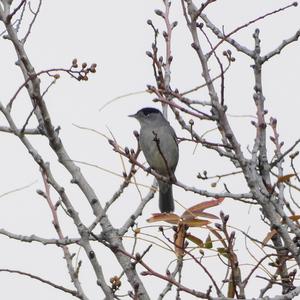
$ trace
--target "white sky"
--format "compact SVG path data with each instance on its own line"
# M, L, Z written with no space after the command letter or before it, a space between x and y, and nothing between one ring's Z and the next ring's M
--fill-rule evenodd
M55 67L69 67L73 58L83 62L98 64L97 73L90 76L90 81L78 83L65 74L48 93L46 99L54 124L61 127L61 137L72 159L97 164L118 173L122 172L120 160L102 136L73 127L73 123L109 134L107 127L111 130L120 144L135 148L135 139L131 132L138 128L138 124L126 116L145 106L159 106L151 102L152 96L144 93L115 101L100 112L99 108L108 101L120 95L145 90L146 84L154 84L151 61L145 54L153 40L153 32L145 22L150 18L160 29L164 28L162 20L152 11L163 6L161 1L138 0L124 1L94 1L52 0L43 2L42 9L26 46L27 53L37 71ZM43 187L38 168L19 141L8 134L0 133L1 140L0 157L0 195L16 188L35 182L33 186L23 191L0 198L0 227L12 232L27 235L35 234L46 237L56 237L52 226L50 212L45 202L34 191ZM277 118L281 137L288 147L299 135L299 80L300 76L299 43L295 43L286 48L281 55L275 57L264 66L263 81L268 114ZM62 257L62 250L54 246L42 246L34 244L23 244L0 236L0 268L17 269L32 273L72 288ZM180 22L173 35L173 46L172 87L182 91L203 83L200 65L191 46L191 39L180 10L179 1L173 1L171 18ZM230 113L236 115L253 115L255 111L253 100L253 77L250 60L232 49L236 61L226 75L226 101ZM210 6L206 13L220 28L224 24L225 33L261 15L290 3L289 1L268 1L254 0L248 1L220 0ZM265 54L279 45L283 39L292 36L300 27L299 8L292 8L284 12L260 21L233 36L242 44L253 48L252 33L257 26L261 30L262 50ZM193 156L193 146L181 145L180 150L180 160L176 176L187 184L218 191L222 191L222 184L212 189L208 183L200 182L194 176L200 171L207 170L211 175L234 169L229 163L199 147ZM29 279L0 272L1 287L0 299L72 299L72 297ZM20 71L15 65L16 55L9 41L0 39L0 77L2 81L0 101L6 103L23 81ZM47 143L44 139L33 137L32 141L52 167L61 184L67 188L84 221L90 224L93 218L87 203L77 188L69 184L70 176L58 164L54 155L48 151ZM120 184L120 179L110 174L82 165L82 169L96 191L103 204L108 201ZM248 207L228 200L220 209L230 214L232 224L246 230L259 215L255 206L248 213ZM139 201L135 188L131 188L114 206L110 215L115 225L121 225ZM231 118L232 123L244 149L253 142L255 131L248 118ZM101 292L95 285L95 277L86 262L81 271L81 281L91 299L102 299ZM26 93L21 93L14 105L14 117L21 126L29 113L29 100ZM199 284L203 279L192 274L193 263L188 263L184 269L185 283L205 291L208 286ZM151 263L163 273L170 259L169 254L155 248ZM114 275L115 262L104 257L107 250L97 246L100 261L103 265L106 279ZM175 198L185 206L190 206L203 199L190 193L186 193L174 187ZM158 293L164 285L159 281L147 278L146 285L152 292L153 299L157 298ZM226 182L233 192L246 191L242 180L228 178ZM157 210L157 195L147 207L139 224L145 224L145 219ZM71 237L77 233L69 220L63 224L65 234ZM268 232L262 227L251 227L250 232L257 233L257 238L262 238ZM204 90L193 95L194 99L208 100L208 93ZM171 116L170 120L179 137L185 135ZM213 125L204 123L197 124L200 134ZM137 178L144 183L152 183L152 178L141 175ZM164 54L163 38L159 40L160 51ZM240 239L240 252L244 252L244 239ZM219 70L213 64L211 73L218 74ZM252 285L254 293L247 296L257 296L256 285ZM199 236L204 238L208 233L199 231ZM210 210L218 214L220 207ZM0 115L0 125L6 124ZM45 75L45 86L50 82ZM183 295L183 299L192 299L187 295ZM151 234L160 235L154 229ZM173 294L165 298L175 299ZM216 138L213 133L206 137ZM73 252L77 251L79 247L73 247ZM85 259L82 252L79 259Z

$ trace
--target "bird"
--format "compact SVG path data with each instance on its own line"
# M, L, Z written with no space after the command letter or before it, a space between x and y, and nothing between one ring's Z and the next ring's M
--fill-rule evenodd
M151 169L155 170L159 174L170 178L170 181L174 181L175 177L174 173L178 163L179 157L179 152L176 134L168 121L158 109L151 107L146 107L141 109L134 114L128 116L137 119L141 127L140 129L139 140L140 147ZM172 189L172 184L159 180L158 179L159 193L159 208L162 213L169 213L174 211L174 201Z

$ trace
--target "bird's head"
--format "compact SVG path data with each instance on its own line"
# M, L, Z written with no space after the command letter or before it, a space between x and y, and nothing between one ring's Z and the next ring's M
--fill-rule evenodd
M148 124L157 121L163 120L164 118L162 114L158 109L150 107L140 109L137 113L128 116L131 117L135 118L139 121L141 125L146 124Z

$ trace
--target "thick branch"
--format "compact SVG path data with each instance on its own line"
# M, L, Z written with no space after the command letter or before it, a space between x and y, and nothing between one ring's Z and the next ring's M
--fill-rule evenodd
M78 185L78 186L89 202L95 216L103 215L100 222L103 231L108 242L124 250L123 242L118 235L117 230L113 228L108 218L104 212L99 200L93 189L88 182L79 169L68 155L58 134L53 125L46 105L40 91L40 81L36 74L24 49L23 45L18 39L17 34L10 22L6 27L9 38L12 42L18 55L22 72L26 80L31 77L29 83L26 87L29 95L34 105L37 105L37 116L39 123L43 128L48 139L51 147L57 156L59 161L72 176L72 182ZM112 297L112 292L105 282L101 267L98 262L97 257L88 255L93 252L88 240L88 230L82 227L79 217L77 216L76 224L82 237L82 244L94 268L98 281L107 297ZM115 255L125 272L131 285L134 289L138 286L139 295L140 299L148 300L149 298L142 282L137 274L136 270L132 269L130 259L119 252L115 253ZM9 120L10 125L22 141L24 144L24 139L17 130L10 117L8 112L2 106L1 110ZM35 160L44 170L45 168L42 159L36 157ZM54 185L59 194L65 196L62 188ZM46 170L48 178L52 181L53 179L52 175ZM30 152L33 147L29 146ZM37 154L35 150L33 154ZM71 205L70 201L68 204Z

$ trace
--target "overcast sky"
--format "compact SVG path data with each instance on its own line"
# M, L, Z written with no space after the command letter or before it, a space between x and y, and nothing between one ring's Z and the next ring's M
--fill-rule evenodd
M154 84L151 61L145 54L153 41L153 32L146 22L150 18L158 28L165 29L162 21L153 11L162 7L162 0L101 1L45 0L26 46L28 55L37 71L59 67L69 68L74 57L80 62L97 63L97 73L91 75L88 82L77 82L64 73L45 97L54 125L61 126L61 137L71 157L75 160L91 163L121 174L122 170L119 157L111 151L111 147L103 137L89 131L79 129L74 124L94 129L109 135L109 129L122 146L136 147L132 131L139 128L138 123L126 116L145 106L160 106L152 101L152 96L146 93L140 93L122 98L108 105L100 111L101 107L111 100L122 95L144 91L147 84ZM1 142L0 153L0 195L14 189L33 183L29 188L0 198L0 227L16 233L27 235L35 234L46 237L55 237L55 232L51 223L51 214L45 202L34 190L43 188L38 168L16 137L0 133ZM269 115L278 118L279 132L287 147L299 136L299 108L300 49L299 42L291 45L265 65L263 72L263 86ZM20 243L0 236L0 268L9 268L30 272L71 288L61 249L54 246L44 246ZM226 75L225 88L225 100L231 115L230 119L244 148L252 144L255 130L250 124L251 118L238 116L255 114L255 107L252 99L254 82L251 61L225 44L219 50L231 48L236 61ZM180 22L174 32L172 44L173 59L171 87L184 91L202 83L200 64L191 46L191 39L178 1L172 1L171 18ZM227 32L259 16L290 3L289 1L268 1L254 0L248 1L220 0L210 6L206 13L214 23ZM269 17L233 35L240 43L252 49L254 43L252 36L255 28L261 28L262 52L267 53L278 46L282 40L291 36L300 28L299 8L291 8L286 11ZM180 149L180 160L176 176L182 181L192 185L199 185L195 175L207 169L211 175L234 169L229 163L202 149L197 149L194 155L192 146L182 145ZM29 279L0 272L1 287L0 299L72 299L72 297ZM16 56L10 41L0 39L0 54L1 101L6 104L23 81L20 70L15 66ZM75 187L69 184L70 176L58 165L45 140L33 137L32 141L51 164L62 185L67 186L75 204L88 224L93 220L90 210L85 200ZM95 168L79 165L95 189L103 204L111 197L121 182L119 178ZM232 224L246 230L258 213L255 208L241 205L229 200L222 206L222 210L231 215ZM121 225L140 200L133 187L115 206L110 215L115 225ZM21 127L30 110L30 101L24 91L15 101L14 116ZM97 288L90 267L86 264L81 279L91 299L101 299L101 294ZM174 187L175 198L186 206L190 206L197 201L196 196ZM145 220L152 212L157 211L157 195L147 207L140 223L145 225ZM242 180L225 181L234 192L245 191ZM186 268L184 274L190 286L199 284L199 278L190 275L190 269ZM157 291L165 285L155 280L146 284L153 289L153 294L157 299ZM77 235L69 220L64 223L64 231L69 237ZM110 269L114 262L103 260L103 264L106 277L114 275ZM204 122L196 125L201 134L214 127ZM192 95L195 99L208 100L207 91L203 90ZM170 120L179 137L185 135L170 115ZM143 183L151 183L152 179L141 174L139 178ZM164 55L164 43L161 37L159 43L160 52ZM217 75L220 71L213 63L212 74ZM43 88L47 86L49 79L44 75ZM24 20L21 33L26 30L28 23ZM202 183L201 188L211 188L209 183ZM162 266L155 262L163 273L167 265ZM159 257L168 260L168 254L163 253ZM262 231L257 237L261 238L268 232ZM4 119L0 115L0 125L5 125ZM219 184L215 191L222 191L223 187ZM38 1L32 1L34 8ZM243 239L238 245L244 246ZM198 6L202 1L194 1ZM73 247L75 253L79 247ZM99 251L108 252L99 247ZM185 295L183 299L191 299ZM83 259L83 253L78 256ZM214 137L213 133L207 137Z

